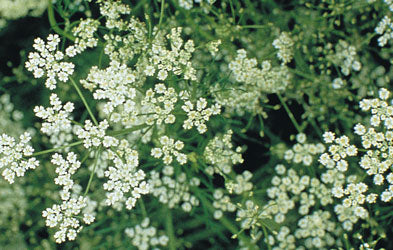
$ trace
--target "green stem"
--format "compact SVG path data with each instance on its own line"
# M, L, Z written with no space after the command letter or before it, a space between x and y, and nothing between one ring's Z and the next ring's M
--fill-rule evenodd
M230 3L230 7L233 20L234 24L235 22L235 13L233 5L232 0L230 0L229 3Z
M94 175L97 165L99 155L100 149L101 151L101 146L100 146L95 153L94 159L95 158L93 169L90 175L88 183L86 189L84 193L84 196L86 196L90 188Z
M166 223L165 225L166 229L169 239L169 249L172 250L176 250L176 240L174 232L173 221L172 217L171 210L165 206L164 207L164 208L166 216Z
M143 217L146 218L148 217L147 213L143 200L143 198L142 197L138 199L139 204L142 212Z
M33 154L32 153L32 157L38 156L41 155L46 154L60 150L70 147L76 146L81 144L83 143L82 139L81 141L78 141L70 144L55 148L50 149L37 152Z
M58 26L56 21L53 7L52 2L52 0L48 0L48 17L51 28L57 33L67 38L72 41L75 41L76 39L75 37L70 34L67 33Z
M77 92L85 106L93 122L97 127L98 125L98 123L89 106L80 89L77 85L75 81L74 81L72 77L69 77L69 78Z
M278 93L277 94L277 95L280 101L287 113L290 119L298 132L298 133L302 133L302 131L293 114L290 110L286 103L285 102L282 96Z
M101 70L101 68L103 55L104 55L105 48L103 48L100 53L99 58L99 60L98 65Z
M241 130L242 133L246 133L253 123L254 118L255 117L251 115L249 120L246 126L246 127Z
M164 10L165 0L161 0L161 8L159 21L158 26L157 33L160 29L163 18L164 14Z
M150 125L144 124L139 124L141 125L137 125L133 127L116 131L109 131L107 134L111 136L117 136L130 133L131 132L133 132L147 127Z
M267 28L270 26L266 25L241 25L243 26L238 26L239 28L244 29L260 29Z
M262 225L263 233L266 240L268 238L268 234L265 226ZM272 249L270 244L266 242L267 247L268 245L268 250L271 250Z

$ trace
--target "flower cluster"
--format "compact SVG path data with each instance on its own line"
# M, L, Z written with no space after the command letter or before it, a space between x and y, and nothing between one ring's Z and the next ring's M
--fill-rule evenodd
M23 176L28 169L34 169L38 166L39 162L35 157L31 157L34 151L34 149L28 144L31 139L31 137L29 133L26 132L19 137L19 142L17 143L14 138L5 134L0 134L0 169L4 169L2 172L3 178L9 182L9 183L13 183L16 175L18 177Z
M103 174L109 179L103 186L105 190L107 190L105 203L109 206L113 206L118 209L121 209L123 203L125 203L127 209L131 210L135 205L137 200L143 195L149 193L149 186L145 180L145 174L143 170L137 168L139 163L138 155L137 151L131 149L129 143L125 140L121 140L118 149L115 153L110 151L108 157L114 164L113 166L109 166Z
M273 217L275 222L283 225L277 234L266 239L266 242L275 247L272 249L298 249L295 247L304 247L307 249L331 246L339 243L335 239L340 235L341 229L332 218L332 214L329 211L314 209L319 206L328 207L333 201L330 188L315 177L311 178L306 175L299 176L297 172L293 169L287 169L284 165L280 164L275 167L277 175L272 178L272 187L267 190L267 194L269 198L268 204L261 208L267 216ZM286 220L287 214L293 214L296 208L298 215L296 224L291 221L292 217Z
M181 208L186 212L190 212L194 206L195 207L199 205L199 201L191 192L190 188L197 187L199 186L200 182L198 178L193 178L190 180L188 180L186 174L182 173L174 178L174 168L171 166L165 166L162 171L162 175L158 172L153 170L150 174L150 178L148 182L151 189L150 193L154 196L158 198L159 202L166 204L170 208L174 207L181 203Z
M141 103L143 106L143 110L147 113L148 117L146 123L146 124L151 125L155 123L160 126L163 122L167 124L171 124L175 122L176 118L173 114L171 114L178 99L174 88L166 88L164 84L160 83L161 84L156 84L154 89L149 89L147 90L144 98Z
M333 90L334 89L341 89L342 87L346 85L346 80L345 80L341 78L335 78L332 83Z
M69 62L61 62L64 58L64 53L58 50L58 46L60 42L60 37L56 34L50 34L47 39L47 44L40 38L35 38L33 47L39 52L31 52L28 57L29 61L26 62L25 66L27 70L33 72L34 78L40 78L44 76L48 79L45 82L46 87L52 90L56 88L57 79L63 82L68 82L69 76L73 74L74 70L74 64Z
M238 208L236 216L236 220L239 221L242 229L251 229L255 232L257 228L258 226L259 228L262 219L270 218L270 216L262 209L261 209L259 205L255 204L255 202L251 200L246 200L245 203Z
M205 98L198 98L195 108L191 101L186 101L182 107L182 108L187 114L188 118L184 121L183 126L184 129L190 129L194 126L195 126L200 134L202 134L206 132L207 131L207 127L205 123L207 121L208 121L211 115L216 115L220 113L220 105L216 104L209 108L207 108L207 102Z
M172 28L170 33L165 36L170 42L170 50L166 49L167 40L158 33L157 41L152 43L152 47L150 52L149 50L149 59L148 57L149 66L146 67L145 72L147 76L153 76L157 70L157 78L162 81L167 79L169 71L174 73L172 74L178 75L183 74L185 80L196 80L196 70L194 69L190 60L195 49L193 40L188 40L185 44L181 37L182 27Z
M261 103L267 99L265 94L281 92L286 89L290 82L291 76L286 65L276 66L272 66L271 61L263 61L260 68L257 67L257 60L254 58L251 59L247 58L247 52L243 49L237 50L237 55L235 59L229 62L228 67L233 83L230 89L214 86L211 91L213 92L216 102L225 107L225 111L229 113L233 112L243 116L245 112L249 112L253 114L264 114L264 113Z
M241 163L244 161L241 154L241 147L237 147L234 151L233 149L233 145L231 141L233 132L232 130L228 130L225 134L218 135L213 138L207 145L203 154L205 158L207 163L211 165L211 166L205 169L206 173L213 175L214 173L223 174L229 174L232 170L232 166L236 164Z
M234 60L230 62L228 66L235 78L236 82L243 82L248 85L253 85L257 86L260 91L267 93L275 93L284 90L289 83L289 74L287 69L285 66L277 67L273 67L269 61L263 61L261 65L262 67L261 69L257 68L257 61L255 58L249 59L247 57L247 52L243 49L237 50L237 56Z
M120 1L115 1L117 0L113 1L100 1L100 14L106 18L105 26L110 29L116 28L122 28L126 29L126 22L125 22L121 19L121 15L130 14L131 8L126 4L124 4Z
M317 210L310 215L306 215L298 221L298 227L294 234L297 239L305 239L304 245L307 249L327 247L328 246L334 246L336 242L335 243L335 238L339 235L337 229L337 225L331 217L332 217L329 211Z
M159 140L161 147L159 148L153 148L151 151L151 155L156 158L162 158L165 165L166 164L171 164L173 160L173 157L176 157L176 160L182 165L186 163L187 161L187 157L185 154L178 152L183 149L184 145L184 143L183 142L178 140L176 141L172 138L167 137L169 136L161 136Z
M106 69L102 70L95 66L92 67L86 80L81 80L81 84L86 88L92 91L96 89L93 94L93 97L98 100L106 100L103 110L106 115L110 115L116 107L121 105L125 108L124 112L132 112L134 104L133 99L136 95L136 90L131 86L136 80L136 74L126 65L115 61L111 61L109 66Z
M83 139L84 147L87 149L92 147L97 147L101 145L102 145L107 148L111 147L112 146L117 146L120 142L114 137L106 135L105 131L109 126L108 122L105 120L101 121L98 125L99 126L94 126L92 122L90 120L86 120L85 123L84 127L79 127L76 129L76 133L79 139Z
M36 106L34 109L35 115L46 121L42 125L41 130L44 134L49 135L57 134L63 131L69 131L71 128L71 121L72 117L71 114L74 109L74 103L68 102L63 105L58 97L55 93L52 93L50 97L50 103L51 107L45 108L42 106Z
M213 216L215 219L219 219L223 216L223 212L229 211L227 212L232 212L236 211L236 205L232 203L230 198L228 195L224 195L224 193L223 189L216 189L213 194L214 200L212 204L215 209Z
M301 133L296 136L296 140L297 142L293 147L293 148L286 151L284 157L284 159L288 161L288 162L301 163L306 166L310 166L312 164L313 160L313 156L318 155L324 152L326 150L325 149L324 145L320 143L314 144L305 143L306 141L306 135L303 133Z
M132 245L140 250L155 249L159 249L158 246L167 246L169 239L165 234L161 234L161 236L157 236L157 229L153 226L149 226L150 222L150 218L146 218L139 224L132 228L126 228L125 233L128 237L132 238Z
M80 225L80 221L76 218L87 205L87 197L80 196L76 198L73 197L63 201L62 205L53 205L52 208L48 208L42 212L42 216L46 219L46 225L51 228L57 227L60 229L55 233L54 237L57 243L61 243L67 240L66 238L71 241L76 239L77 234L82 230L83 226ZM85 213L83 219L86 224L89 224L95 220L90 213Z
M74 182L71 178L71 176L75 174L78 169L79 169L81 164L77 159L77 155L73 152L69 152L66 159L64 159L61 155L57 153L52 156L52 161L51 161L53 164L58 166L55 171L58 175L59 176L54 179L56 185L64 186L63 187L61 194L61 196L62 200L67 200L69 199L71 194L70 191L73 187L74 186Z
M277 56L282 62L282 64L286 64L290 62L292 60L293 54L293 49L294 43L293 41L287 32L282 32L278 38L274 40L272 44L274 48L278 49Z
M201 0L178 0L179 4L179 6L185 9L189 10L193 8L193 2L197 3L202 4L206 1L206 2L211 5L212 4L214 4L216 0L205 0L205 1Z
M323 136L325 143L335 143L329 147L327 153L324 153L320 156L319 161L321 164L328 168L335 168L339 171L344 172L348 169L348 162L344 159L348 156L356 156L358 152L356 146L349 144L349 138L346 136L342 136L338 138L335 138L335 134L331 132L325 132Z
M379 98L369 99L364 99L360 101L359 105L362 110L371 112L370 123L371 127L367 129L364 125L359 123L355 125L354 130L356 134L361 136L362 146L368 151L360 159L359 164L366 172L368 175L373 177L373 183L378 186L384 185L385 179L389 185L381 194L381 200L388 203L393 197L393 173L389 171L393 163L393 159L391 155L393 148L393 106L388 103L387 101L390 96L390 92L382 87L378 92ZM372 198L376 198L377 194L371 194Z
M89 19L81 20L81 21L78 26L73 29L73 35L76 36L75 45L71 46L69 46L66 50L66 55L70 57L74 57L76 54L80 54L81 53L87 48L92 48L97 46L98 40L97 38L94 38L94 34L97 30L100 24L98 20L87 18Z
M222 42L220 41L222 40L216 40L212 41L207 44L207 48L212 57L216 56L218 51L219 51L218 48Z
M378 44L380 47L384 47L388 42L389 40L393 38L393 24L391 21L390 17L386 16L384 16L382 20L378 23L378 25L375 29L376 34L381 35L378 39Z
M341 68L341 72L346 76L348 76L351 72L351 70L356 71L360 71L361 67L361 63L358 61L357 56L356 48L354 46L347 44L349 43L343 40L339 40L338 44L335 47L335 54L333 55L329 55L328 58L330 60ZM330 44L326 46L331 46L331 44Z
M47 9L48 2L44 0L0 0L0 30L6 24L6 20L12 20L20 18L28 15L36 17L41 15Z
M129 21L120 19L120 15L124 14L128 14L130 10L129 6L123 4L116 0L116 3L111 6L106 2L101 3L101 12L104 11L104 15L108 16L105 26L112 30L112 34L104 34L105 46L104 52L109 56L111 61L116 61L125 64L134 59L137 54L147 50L149 46L148 37L148 31L145 26L145 23L140 21L134 17L131 17ZM141 60L141 64L137 64L138 71L142 74L146 66L147 59L142 57Z
M253 186L252 182L250 181L252 177L253 176L251 172L247 170L245 170L242 174L236 175L235 180L226 182L226 188L229 192L230 193L234 193L238 195L243 194L241 193L247 192L252 190Z
M86 225L92 223L95 219L94 214L90 211L84 209L89 206L87 197L81 196L71 192L75 185L71 177L79 169L81 164L77 159L77 155L73 152L69 152L65 160L60 154L54 154L52 157L52 164L57 165L56 172L59 176L55 178L55 184L63 186L62 190L60 194L63 203L59 205L56 204L42 212L42 216L46 219L46 225L51 228L58 227L58 231L55 233L54 237L57 243L61 243L67 240L74 240L83 227L79 218L78 217L82 212L83 216L83 221Z

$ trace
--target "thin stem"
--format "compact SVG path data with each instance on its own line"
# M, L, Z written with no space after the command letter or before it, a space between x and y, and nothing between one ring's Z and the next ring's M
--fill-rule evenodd
M165 0L161 0L161 8L159 21L158 26L157 33L158 31L159 30L160 30L161 25L163 18L164 14L164 10Z
M97 127L98 125L98 123L89 106L80 89L77 85L75 81L74 81L72 77L68 78L70 79L73 85L85 106L93 122Z
M101 68L103 55L104 55L105 48L103 48L100 53L99 57L99 61L98 64L99 68Z
M73 147L79 145L83 143L82 139L81 141L78 141L70 144L55 148L50 149L37 152L31 155L33 156L33 157L41 155L46 154L60 150L70 147Z
M241 25L243 26L238 26L239 28L244 29L262 29L270 27L267 25Z
M146 218L148 217L147 213L143 200L142 196L141 198L138 199L139 205L140 205L143 217Z
M164 208L166 216L166 230L168 234L169 240L169 249L172 250L176 250L176 240L174 232L173 222L171 210L165 206L164 207Z
M262 225L263 232L265 239L268 239L268 234L265 226ZM268 245L268 250L271 250L272 249L270 244L267 242L266 243L267 247Z
M230 0L229 3L230 3L230 7L233 20L234 24L235 22L235 13L233 5L232 0Z
M85 191L84 196L86 196L90 188L92 182L92 178L93 179L97 164L100 150L101 150L101 147L99 147L95 153L94 158L95 158L94 163L93 169L90 175L88 183Z
M133 127L129 128L116 131L109 131L107 134L111 136L117 136L127 134L131 132L133 132L147 127L150 125L144 124L140 124L142 125L137 125Z
M298 132L298 133L302 133L302 130L296 120L293 114L290 110L286 103L285 102L282 96L278 93L277 94L277 95L280 101L287 113L290 119Z
M52 0L48 0L48 18L52 29L57 33L67 38L72 41L75 41L76 39L75 37L70 34L67 33L58 26L56 21L53 7Z

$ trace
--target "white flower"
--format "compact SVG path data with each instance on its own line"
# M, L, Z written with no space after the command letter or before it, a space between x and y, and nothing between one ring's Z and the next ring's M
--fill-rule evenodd
M323 138L325 142L326 143L332 143L335 139L335 134L332 132L326 132L323 134Z

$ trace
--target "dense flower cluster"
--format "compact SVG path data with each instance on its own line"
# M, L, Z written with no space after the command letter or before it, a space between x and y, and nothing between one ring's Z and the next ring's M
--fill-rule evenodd
M50 34L47 39L47 44L40 38L36 38L33 47L39 52L31 52L28 57L29 57L29 61L27 61L25 65L27 70L33 72L34 77L37 78L45 77L47 78L45 82L46 87L52 90L56 88L57 79L63 82L68 81L70 75L72 75L74 71L74 64L69 62L63 62L64 57L64 53L58 50L60 39L59 35L55 34Z
M46 0L0 0L0 29L6 25L6 20L12 20L20 18L28 15L36 17L39 16L46 10L48 3Z
M30 133L26 132L19 137L19 143L12 137L5 134L0 134L0 169L3 169L2 174L5 180L6 180L10 183L13 183L16 176L19 177L24 176L25 172L30 169L35 169L39 164L38 160L34 157L31 157L34 151L34 149L28 144L31 139Z
M382 35L378 38L378 43L381 47L385 46L392 37L393 35L393 25L389 16L384 16L382 20L380 21L378 25L375 29L375 31L378 35Z
M215 190L213 196L215 200L214 201L212 204L216 210L215 211L213 215L215 219L219 219L223 216L223 212L229 211L227 212L232 212L236 211L236 205L232 203L229 196L228 195L224 195L224 190L220 189L216 189L218 190Z
M137 200L143 195L149 193L149 186L145 180L145 174L143 170L137 168L139 163L138 153L134 150L131 149L129 144L126 140L122 140L117 151L113 152L109 151L108 158L112 161L114 165L108 167L104 174L109 179L105 184L104 182L103 188L107 190L105 203L109 206L113 206L116 208L121 209L123 202L128 210L132 209L135 205Z
M235 60L231 61L228 66L237 82L244 82L248 86L257 86L257 90L267 93L274 93L282 91L289 83L289 74L285 66L273 67L269 61L263 61L261 64L262 68L260 70L257 66L257 60L254 58L248 60L246 50L241 49L237 51L237 53Z
M126 228L125 233L128 237L132 238L132 245L141 250L145 250L153 248L154 249L160 249L156 246L167 246L169 240L168 236L163 234L160 236L157 235L157 228L153 226L149 226L150 222L150 218L146 218L139 224L132 228Z
M357 56L356 48L354 46L350 45L344 40L339 40L335 47L335 54L328 56L329 60L330 60L341 68L341 73L346 76L348 76L351 72L352 71L360 71L361 67L361 63L358 61ZM329 46L333 46L330 44L326 45Z
M87 206L87 198L80 196L76 198L71 198L62 201L64 202L60 205L53 205L52 208L47 208L42 214L43 217L46 218L46 225L49 227L59 227L59 230L55 233L54 237L57 243L61 243L67 240L75 240L77 235L83 228L80 224L80 222L75 216L79 215L83 209ZM86 224L90 224L95 219L89 214L84 214L83 220Z
M185 44L181 37L182 27L172 28L170 33L166 35L166 39L160 33L157 38L157 42L152 44L152 48L149 52L149 59L148 59L150 67L145 70L146 75L152 76L157 72L156 77L161 81L167 79L169 71L176 75L183 74L185 80L197 80L196 75L196 71L192 65L190 61L192 54L195 50L194 44L193 40L188 40ZM171 50L166 49L166 45L168 42L167 40L169 40Z
M162 174L153 170L150 174L150 178L148 182L150 188L150 192L153 196L157 197L160 202L166 204L170 208L174 207L181 203L181 208L186 212L190 212L192 208L199 205L199 200L192 194L190 189L194 187L198 187L200 183L199 179L195 177L188 181L186 174L182 173L175 177L174 174L174 167L170 166L166 166L162 169Z
M274 48L278 49L277 56L282 62L282 64L286 64L290 62L292 60L293 54L293 49L294 43L293 41L287 32L282 32L278 38L274 40L272 44Z
M45 108L42 106L36 106L34 109L35 115L45 121L42 125L41 130L44 134L49 135L57 134L63 131L68 131L71 129L71 125L72 113L74 109L74 103L68 102L63 105L58 97L55 93L52 93L50 97L50 103L51 107Z
M242 155L240 154L241 150L241 147L237 147L234 151L233 149L233 145L231 141L232 136L233 132L232 130L228 130L225 134L219 135L210 140L206 147L204 152L204 156L207 162L210 166L205 170L208 174L212 175L215 173L222 174L229 174L232 170L232 166L239 163L242 163L243 161Z
M65 239L74 240L83 227L80 220L76 216L82 213L83 215L83 222L87 224L92 223L95 219L94 215L89 211L84 210L88 205L88 198L71 192L74 186L74 182L71 178L80 167L81 163L77 160L77 156L74 152L69 152L65 160L60 154L54 154L52 158L52 164L57 165L56 172L59 176L54 180L56 184L63 187L60 195L63 202L59 205L55 204L50 208L48 208L42 212L42 216L46 219L46 225L49 227L58 227L58 230L54 236L57 243L61 243L67 240Z
M125 108L124 112L128 112L132 113L134 103L132 100L136 94L136 90L132 87L129 86L134 83L136 79L135 71L134 72L124 64L121 64L117 61L111 61L109 66L106 69L102 70L95 66L92 67L86 80L82 80L81 83L83 86L91 91L95 90L93 94L94 98L98 100L106 100L103 110L106 115L110 115L114 110L117 107L121 105Z
M393 36L392 12L393 1L359 0L347 5L344 1L295 1L288 6L280 0L264 4L253 1L177 0L137 1L135 5L123 0L71 1L46 1L50 26L55 33L45 39L37 38L23 65L36 78L42 78L47 88L40 96L50 104L34 107L34 113L39 122L14 111L8 95L0 96L0 168L7 183L0 182L1 199L13 192L20 201L1 202L0 230L9 222L15 232L21 230L21 241L36 249L55 247L55 243L41 236L40 225L25 207L39 208L56 243L79 240L63 244L65 248L94 248L96 244L109 248L157 249L161 247L173 249L194 248L207 243L224 249L229 231L238 241L238 249L306 250L313 249L373 248L384 233L392 216L389 205L393 197L393 104L388 87L393 75L390 42ZM21 4L19 0L5 7L6 0L0 0L0 28L2 20L37 14L31 3L37 3L37 9L42 10L42 1L28 0L24 9L10 13L3 11ZM16 76L0 73L1 91L17 92L7 88L14 80L22 84L31 80L19 66L11 70ZM37 171L12 187L3 187L35 167ZM84 227L97 219L101 221L87 228L101 233L77 236ZM32 137L35 132L24 132L22 125L40 129L41 136ZM33 80L34 87L26 87L36 93L39 80ZM292 146L287 146L288 138L295 141ZM57 83L70 81L72 87ZM27 94L22 91L18 105ZM244 160L249 155L257 160ZM165 224L165 232L157 231ZM53 176L53 182L43 182ZM19 214L28 218L14 218ZM367 99L378 92L378 97ZM360 237L364 230L366 239Z
M306 141L306 135L303 133L301 133L296 136L296 139L297 143L290 149L285 152L284 159L288 161L288 162L301 163L306 166L310 166L312 164L313 160L313 156L318 155L324 152L326 150L325 149L324 145L320 143L314 144L305 143Z
M120 142L114 137L106 135L105 131L109 126L108 122L105 120L101 121L98 125L99 126L94 126L92 122L90 120L86 120L85 123L84 127L77 127L76 132L77 135L79 139L83 139L84 147L87 149L91 147L98 147L102 145L103 146L107 148L109 148L113 146L117 146Z
M155 123L160 126L163 122L167 124L173 124L176 119L175 115L171 114L178 99L177 95L174 88L166 88L164 84L156 84L154 90L149 88L146 92L145 97L141 103L145 107L143 107L148 117L145 124L152 125Z
M176 141L172 138L167 137L169 136L162 136L159 140L161 147L153 148L151 151L151 155L156 158L162 158L164 164L171 164L173 160L174 156L176 158L177 162L178 162L182 165L186 163L187 161L187 157L184 153L178 152L183 149L184 145L183 141L177 140Z
M94 37L94 33L97 31L99 24L100 24L98 20L92 19L84 19L86 20L81 20L81 21L78 26L73 29L73 35L76 36L75 45L71 46L68 47L65 52L67 56L72 57L83 52L85 49L90 48L96 47L98 43L98 39Z
M260 103L266 96L264 95L271 93L277 93L283 91L289 84L291 77L287 67L285 65L277 66L273 66L271 62L266 60L261 63L261 68L258 68L258 63L256 58L247 59L247 52L243 49L239 49L235 59L229 62L228 68L235 84L230 89L220 90L216 87L211 90L215 93L216 102L226 108L228 112L235 112L241 115L246 111L256 114L263 114L263 110Z
M196 107L194 107L194 104L189 101L186 101L182 107L182 108L186 113L187 111L187 116L188 118L184 121L183 126L184 129L190 129L194 126L195 126L200 134L202 134L206 132L207 131L207 127L205 123L205 122L209 120L211 115L216 115L220 113L220 106L219 104L215 104L215 105L209 108L207 108L207 102L205 98L199 98L196 103Z

